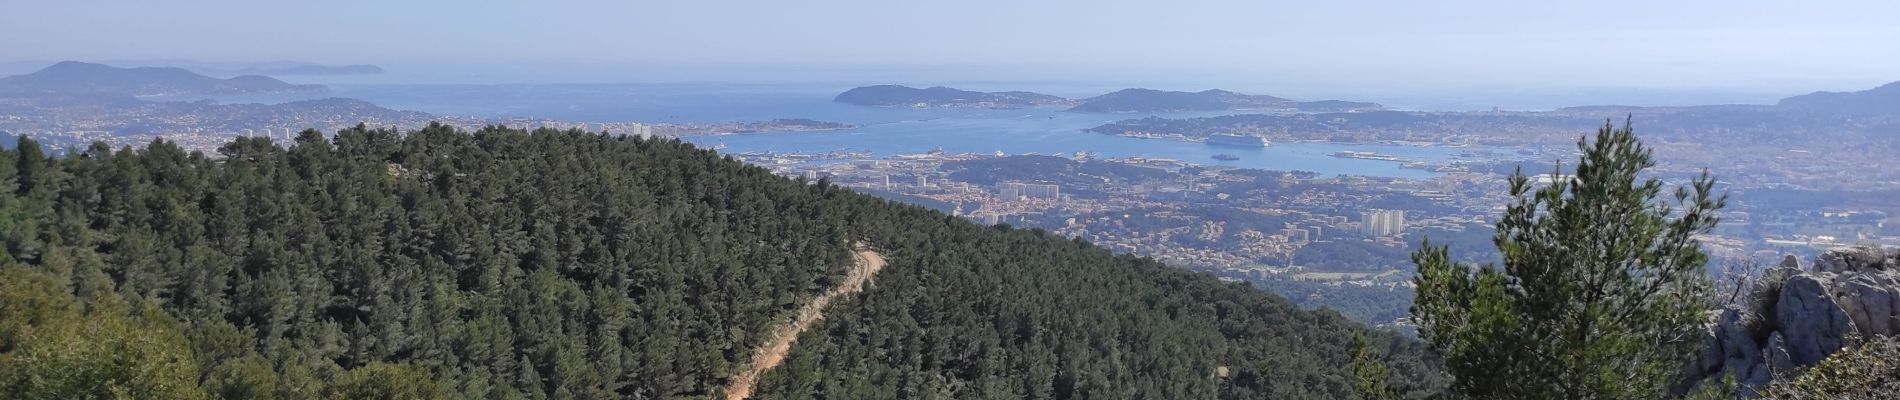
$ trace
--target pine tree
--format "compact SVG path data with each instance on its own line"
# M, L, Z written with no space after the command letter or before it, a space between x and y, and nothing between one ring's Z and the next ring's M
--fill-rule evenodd
M308 130L287 150L259 140L241 139L208 156L162 140L115 152L101 144L63 158L37 153L30 139L22 150L0 150L0 259L45 278L30 282L37 292L0 289L0 297L55 293L75 300L111 299L168 316L133 320L179 326L184 345L85 354L86 362L151 354L191 356L150 365L186 372L162 381L189 397L298 399L374 396L519 399L574 398L699 398L716 392L777 324L818 293L836 286L853 262L851 243L872 243L892 261L868 289L829 308L823 324L805 333L788 361L761 381L759 398L1261 398L1341 398L1354 394L1345 333L1364 328L1330 313L1305 311L1271 294L1033 230L991 229L927 209L860 195L829 181L807 185L673 139L628 139L570 131L490 128L468 134L439 125L405 135L357 126L328 137ZM1366 333L1382 342L1393 391L1422 397L1444 386L1422 348L1388 333ZM127 381L110 374L74 376L0 359L0 384L51 376L80 389ZM66 335L63 342L110 350L136 335ZM1209 369L1219 365L1232 373L1220 386L1204 384ZM13 347L0 343L0 351L28 355L50 346ZM0 314L0 342L6 338L8 316Z
M1676 188L1672 203L1656 199L1664 186L1659 180L1638 178L1643 170L1654 165L1650 151L1639 142L1628 123L1618 129L1606 122L1592 141L1578 140L1583 153L1573 178L1557 175L1554 183L1536 190L1521 170L1511 178L1510 192L1516 199L1497 224L1495 241L1504 264L1475 269L1451 262L1447 248L1426 243L1412 257L1418 267L1417 296L1412 311L1427 342L1442 354L1456 394L1477 398L1629 399L1658 397L1695 344L1686 332L1699 326L1703 295L1710 283L1704 270L1707 258L1694 235L1712 230L1727 196L1714 194L1713 181L1706 172L1689 186Z
M16 188L17 193L24 195L32 193L34 189L43 186L48 178L46 171L46 159L38 142L28 137L20 137L16 145L17 153L14 158L16 164L15 171L17 175Z
M426 369L411 365L374 362L362 367L347 371L338 377L330 390L328 398L340 400L431 400L447 398L444 387L433 380Z
M1388 372L1380 354L1369 342L1368 338L1362 333L1355 333L1354 340L1354 356L1352 367L1356 385L1362 399L1371 400L1383 400L1396 398L1386 382Z

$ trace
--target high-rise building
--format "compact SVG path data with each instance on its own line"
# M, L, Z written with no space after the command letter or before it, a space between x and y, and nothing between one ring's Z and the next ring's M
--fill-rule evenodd
M1391 210L1375 209L1362 212L1361 230L1366 236L1379 237L1394 236L1404 231L1405 227L1404 210Z
M1027 197L1036 198L1055 199L1060 197L1060 186L1056 185L1036 184L1024 184L1022 194Z
M1017 182L1006 182L997 184L998 193L1005 198L1023 197L1034 198L1057 199L1060 197L1060 186L1047 184L1028 184Z
M1286 237L1288 242L1295 243L1305 243L1311 241L1307 230L1291 227L1282 230L1282 234Z

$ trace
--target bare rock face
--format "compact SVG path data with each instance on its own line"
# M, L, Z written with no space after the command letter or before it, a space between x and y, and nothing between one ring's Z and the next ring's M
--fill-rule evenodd
M1842 306L1829 292L1827 278L1804 274L1792 277L1783 285L1780 298L1776 305L1774 324L1775 333L1787 339L1788 351L1794 362L1799 365L1812 365L1843 346L1843 336L1849 332L1852 324Z
M1900 324L1896 324L1895 315L1900 315L1900 288L1900 281L1894 273L1881 273L1877 274L1853 274L1838 280L1833 295L1838 299L1852 299L1841 304L1846 313L1863 337L1870 337L1874 335L1892 335L1900 332Z
M1786 342L1784 338L1779 332L1771 333L1768 344L1764 349L1765 356L1767 364L1766 372L1776 373L1795 370L1798 366L1794 362L1792 356L1788 351Z
M1856 248L1849 250L1841 250L1828 252L1817 257L1813 268L1815 272L1839 273L1866 270L1890 270L1898 262L1890 255L1878 249L1868 248Z
M1764 346L1759 344L1743 319L1742 312L1735 309L1724 309L1715 312L1708 334L1704 338L1704 348L1687 374L1699 377L1732 374L1737 382L1768 381L1770 377L1767 365L1764 360ZM1698 384L1705 379L1696 379L1685 382L1689 384Z
M1709 324L1703 334L1704 348L1687 367L1683 383L1677 386L1678 392L1687 392L1706 382L1732 375L1742 396L1748 397L1773 379L1795 373L1844 348L1854 346L1859 338L1900 334L1900 254L1869 248L1831 251L1816 258L1811 269L1797 273L1780 285L1772 303L1754 305L1759 309L1732 307L1711 312ZM1798 263L1791 256L1784 260L1782 267L1799 269Z

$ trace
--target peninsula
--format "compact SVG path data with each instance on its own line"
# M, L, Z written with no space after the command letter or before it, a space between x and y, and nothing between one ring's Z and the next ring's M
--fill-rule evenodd
M1268 95L1251 95L1222 90L1208 90L1197 92L1167 91L1140 88L1130 88L1082 100L1068 111L1087 113L1144 113L1253 110L1258 111L1339 112L1381 110L1382 106L1376 103L1332 100L1305 102Z
M145 67L123 68L106 65L65 60L29 74L0 78L0 95L70 94L143 96L154 95L218 95L256 93L322 92L328 89L321 85L293 84L265 76L245 75L224 79L216 78L173 67Z
M990 92L978 92L939 86L920 89L901 85L874 85L854 88L840 94L833 100L842 103L875 107L1007 109L1067 105L1073 101L1058 96L1022 91Z

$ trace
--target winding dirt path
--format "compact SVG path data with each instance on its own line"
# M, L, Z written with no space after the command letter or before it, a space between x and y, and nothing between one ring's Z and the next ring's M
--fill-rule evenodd
M799 309L795 318L774 328L765 343L754 350L748 369L738 374L729 382L724 391L726 400L743 400L751 396L759 379L769 370L781 364L800 334L823 317L823 312L830 302L839 297L860 292L871 277L885 266L885 261L877 252L860 244L853 250L856 261L840 285L816 297Z

